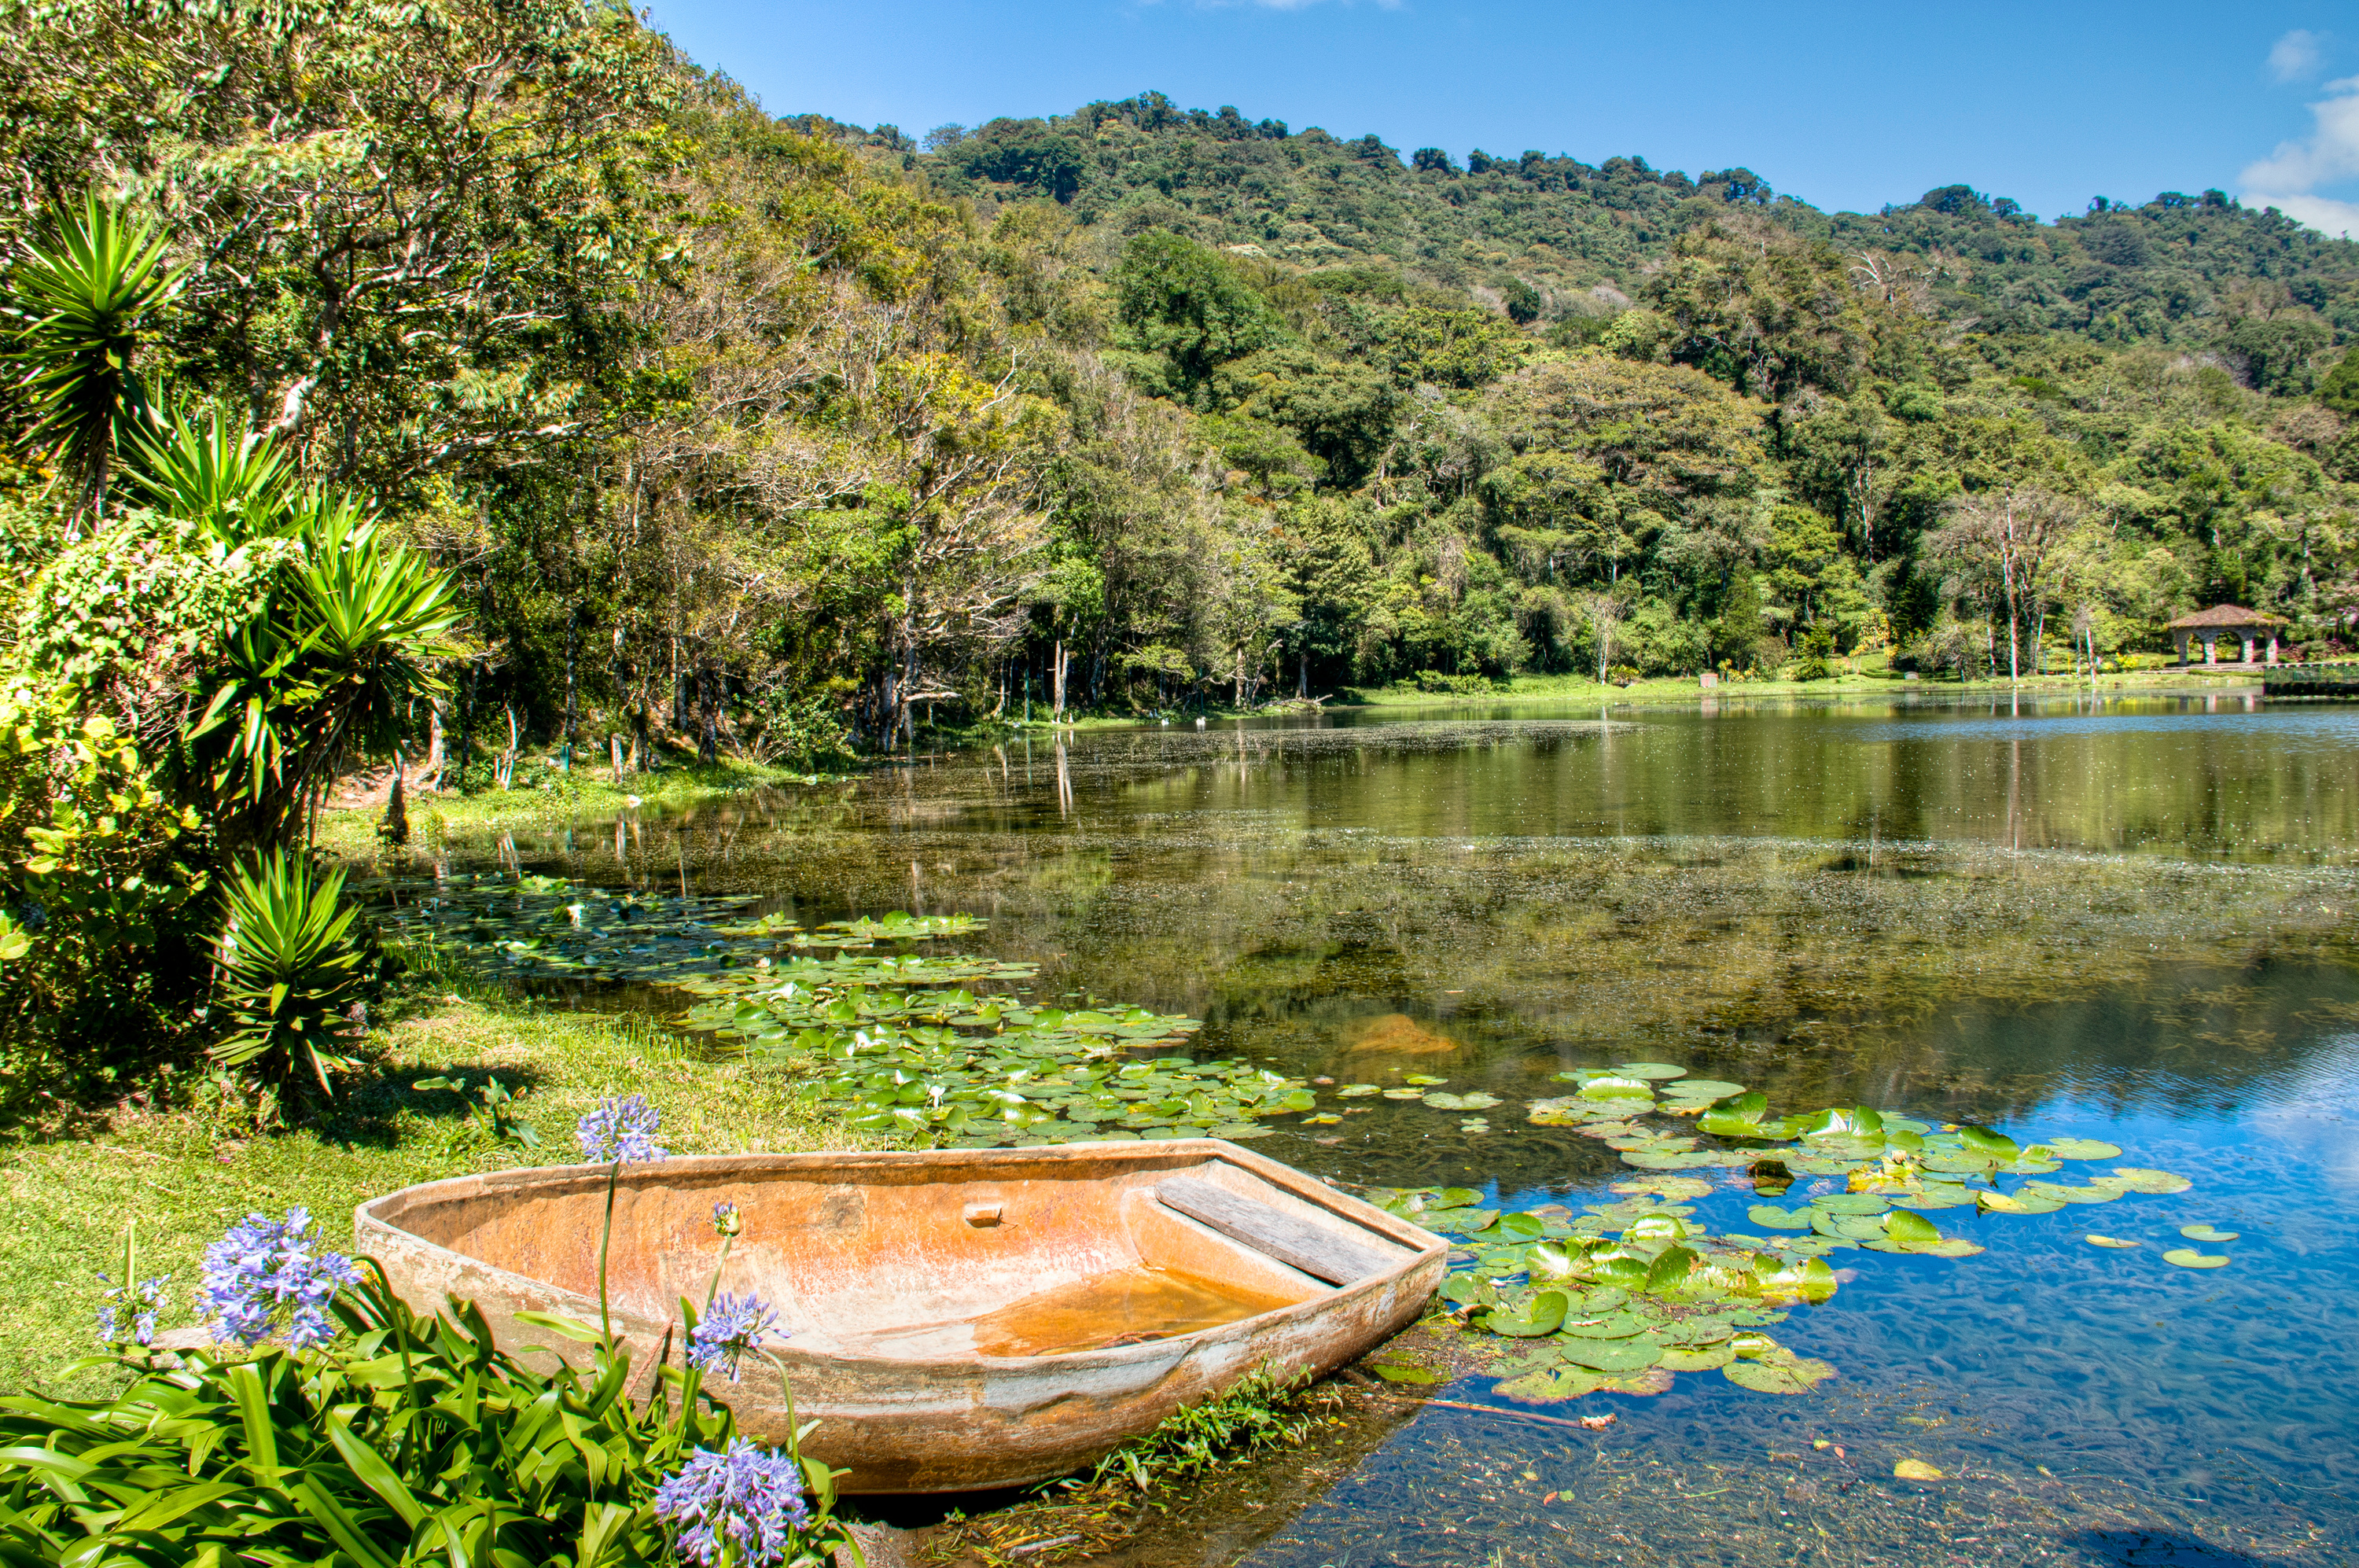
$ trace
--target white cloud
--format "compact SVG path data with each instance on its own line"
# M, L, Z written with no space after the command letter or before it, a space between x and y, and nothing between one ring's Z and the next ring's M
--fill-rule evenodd
M2248 205L2277 207L2280 212L2331 236L2359 239L2359 203L2308 195L2259 197L2248 196L2244 199Z
M2249 206L2273 206L2302 222L2335 234L2343 232L2359 219L2359 205L2317 194L2320 188L2359 177L2359 76L2327 83L2324 90L2330 96L2310 105L2316 125L2310 136L2281 143L2271 155L2246 167L2240 176L2243 201Z
M2283 83L2305 77L2317 69L2321 57L2322 36L2307 29L2293 29L2276 41L2267 57L2267 64L2276 80Z

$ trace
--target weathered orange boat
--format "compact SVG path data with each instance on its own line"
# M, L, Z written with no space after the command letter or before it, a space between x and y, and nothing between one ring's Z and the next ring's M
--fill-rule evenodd
M678 1301L701 1301L718 1253L713 1204L735 1203L741 1225L720 1288L761 1294L791 1336L773 1346L790 1380L795 1415L820 1422L804 1451L848 1472L841 1489L864 1494L971 1490L1038 1481L1083 1467L1180 1408L1221 1393L1258 1367L1324 1374L1413 1323L1442 1279L1446 1242L1286 1166L1220 1139L1177 1139L1002 1149L682 1158L624 1167L615 1195L608 1282L614 1325L644 1366L667 1342L679 1358ZM606 1166L571 1166L484 1174L408 1187L356 1212L355 1240L416 1311L472 1299L506 1350L534 1346L587 1360L587 1349L515 1320L518 1312L563 1313L594 1323ZM777 1442L789 1421L785 1388L766 1359L745 1356L740 1383L713 1382L749 1435Z

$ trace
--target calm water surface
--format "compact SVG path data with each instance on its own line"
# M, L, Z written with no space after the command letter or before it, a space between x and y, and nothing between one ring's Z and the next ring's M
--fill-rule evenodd
M1315 1463L1276 1466L1251 1497L1142 1544L1140 1563L2031 1563L2328 1564L2359 1562L2359 706L2153 699L2015 705L1718 705L1701 712L1498 710L1111 733L935 757L848 785L780 793L680 819L583 825L547 838L452 845L455 863L499 859L603 882L754 892L809 920L898 908L987 915L986 951L1044 964L1038 989L1127 999L1205 1018L1204 1047L1353 1082L1406 1067L1503 1096L1484 1135L1415 1103L1274 1136L1261 1150L1343 1181L1481 1185L1508 1203L1611 1201L1612 1152L1519 1115L1563 1068L1647 1057L1765 1087L1778 1105L1866 1103L1923 1117L2102 1138L2196 1182L2190 1192L2032 1218L1935 1219L1989 1248L1963 1261L1843 1252L1843 1288L1776 1333L1843 1377L1788 1399L1689 1374L1658 1398L1598 1395L1543 1413L1617 1415L1599 1434L1435 1407ZM2224 1270L2184 1272L2158 1259L2196 1220L2241 1233ZM1746 1191L1698 1201L1712 1230L1745 1230ZM1902 1456L1946 1470L1938 1486L1892 1480ZM2080 1239L2092 1227L2147 1245L2107 1252ZM1451 1396L1482 1403L1491 1384L1468 1378Z

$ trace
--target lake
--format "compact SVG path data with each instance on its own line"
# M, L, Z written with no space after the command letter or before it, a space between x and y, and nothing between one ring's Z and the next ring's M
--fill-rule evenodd
M1627 1168L1595 1140L1524 1120L1526 1101L1568 1092L1556 1073L1644 1059L1764 1089L1780 1108L1862 1104L1923 1120L2117 1143L2125 1162L2184 1174L2190 1191L2034 1216L1931 1215L1987 1249L1965 1258L1840 1252L1841 1291L1778 1326L1779 1341L1840 1372L1805 1395L1780 1398L1694 1374L1653 1398L1598 1392L1539 1413L1616 1415L1597 1433L1433 1406L1369 1437L1346 1465L1293 1466L1245 1512L1141 1542L1136 1561L1299 1568L1347 1563L2328 1564L2359 1560L2359 1253L2350 1223L2359 1193L2359 706L2204 698L1754 704L1727 695L1697 710L1462 708L1088 734L924 758L846 783L737 798L696 813L448 846L453 867L503 864L601 883L751 895L806 923L897 909L986 917L965 950L1041 964L1038 995L1113 997L1205 1020L1195 1055L1238 1054L1338 1083L1417 1071L1501 1100L1483 1124L1415 1102L1369 1098L1339 1123L1277 1122L1259 1151L1353 1184L1473 1186L1496 1207L1609 1203ZM2161 1260L2198 1222L2235 1233L2225 1268L2193 1271ZM1752 1192L1734 1180L1692 1203L1701 1224L1742 1232ZM1896 1481L1899 1459L1938 1466L1942 1482ZM1485 1378L1466 1378L1451 1397L1495 1403ZM2093 1247L2093 1229L2141 1245Z

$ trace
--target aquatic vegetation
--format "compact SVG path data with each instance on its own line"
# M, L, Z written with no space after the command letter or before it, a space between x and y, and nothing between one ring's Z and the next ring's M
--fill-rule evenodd
M1925 1216L1947 1208L2026 1215L2188 1189L2188 1181L2170 1172L2125 1166L2074 1182L2039 1180L2074 1162L2118 1159L2120 1148L2093 1139L2059 1138L2026 1146L1987 1127L1934 1125L1859 1105L1773 1116L1766 1094L1719 1080L1681 1085L1685 1070L1670 1063L1632 1062L1558 1073L1575 1092L1529 1102L1527 1117L1538 1126L1568 1127L1616 1150L1623 1162L1648 1174L1614 1183L1620 1203L1501 1213L1471 1188L1380 1189L1370 1195L1389 1211L1462 1243L1441 1297L1472 1325L1533 1346L1508 1356L1502 1396L1543 1403L1601 1390L1642 1394L1664 1391L1675 1373L1714 1371L1746 1389L1800 1395L1836 1371L1757 1332L1835 1294L1840 1280L1826 1256L1843 1248L1963 1259L1984 1250ZM1746 1221L1767 1234L1708 1234L1683 1200L1711 1196L1726 1181L1777 1194L1805 1176L1819 1189L1803 1203L1754 1203ZM2228 1260L2179 1248L2163 1256L2180 1268L2217 1268ZM2234 1238L2206 1225L2187 1225L2181 1234L2205 1242ZM2137 1243L2090 1234L2091 1245L2128 1249ZM1668 1172L1724 1171L1723 1179Z

